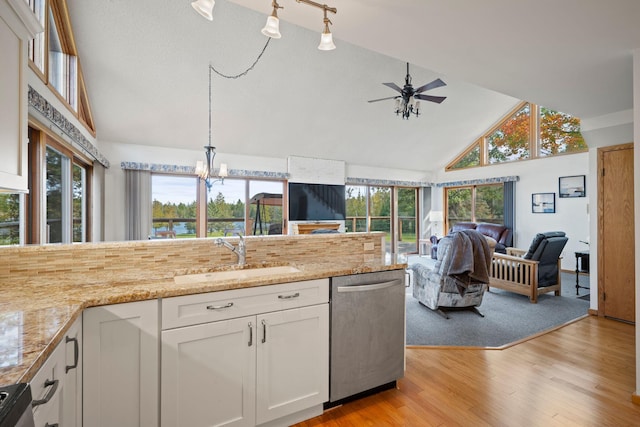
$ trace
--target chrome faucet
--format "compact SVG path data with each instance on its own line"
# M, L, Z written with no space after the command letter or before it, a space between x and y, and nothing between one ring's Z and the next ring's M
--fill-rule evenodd
M221 238L217 238L215 242L217 246L223 246L235 253L238 259L238 265L244 265L246 260L246 247L244 238L241 233L236 232L235 235L239 237L239 242L237 247L235 247L230 243L226 241Z

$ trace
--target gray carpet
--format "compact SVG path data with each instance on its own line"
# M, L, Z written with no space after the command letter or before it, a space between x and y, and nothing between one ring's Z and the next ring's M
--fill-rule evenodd
M483 318L468 310L449 312L449 319L445 319L437 313L422 305L412 297L412 288L407 288L406 308L407 318L407 345L464 346L500 347L573 320L586 314L589 307L589 300L576 297L575 282L575 274L562 273L562 296L557 297L552 293L539 296L537 304L530 304L528 297L496 289L486 292L479 310L486 316ZM410 256L408 264L421 263L432 266L432 261L427 257ZM580 276L580 286L588 286L588 276ZM580 296L588 295L589 289L580 289Z

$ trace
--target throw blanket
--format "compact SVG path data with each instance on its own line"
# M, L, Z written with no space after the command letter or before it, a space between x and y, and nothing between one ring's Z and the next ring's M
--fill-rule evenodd
M483 235L475 230L462 230L451 235L452 240L450 260L445 279L447 281L453 281L458 290L460 295L464 296L469 286L474 284L483 283L489 283L489 271L491 264L491 250L486 240Z

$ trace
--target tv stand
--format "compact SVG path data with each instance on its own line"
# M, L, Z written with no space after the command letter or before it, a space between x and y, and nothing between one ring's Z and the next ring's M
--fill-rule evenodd
M320 229L339 230L340 223L298 223L293 225L293 230L294 234L311 234L315 230Z

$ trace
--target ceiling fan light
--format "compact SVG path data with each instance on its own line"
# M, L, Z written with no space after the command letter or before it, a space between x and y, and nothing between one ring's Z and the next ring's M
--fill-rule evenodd
M215 0L198 0L191 3L192 7L202 16L210 21L213 19L212 14L213 9L215 4Z
M331 33L327 31L328 32L323 32L321 35L321 40L318 49L323 51L327 51L336 49L336 47L333 41L332 35Z
M268 17L265 27L261 31L264 35L268 37L277 39L282 38L279 29L279 19L273 15Z

